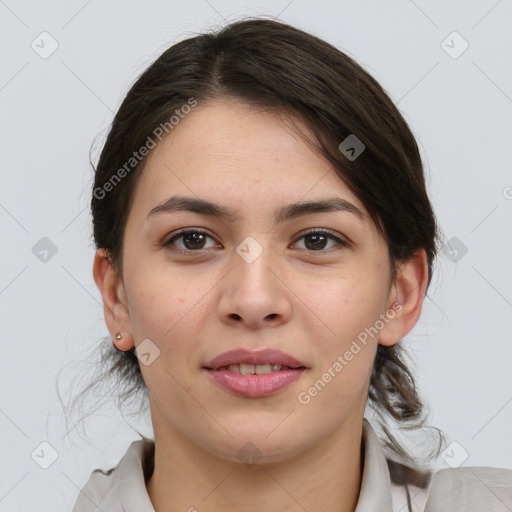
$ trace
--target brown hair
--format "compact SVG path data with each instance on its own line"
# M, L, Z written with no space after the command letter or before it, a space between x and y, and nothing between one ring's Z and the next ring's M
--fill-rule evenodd
M192 100L199 102L226 97L241 99L248 104L293 115L303 120L314 134L316 147L334 166L340 177L362 201L388 246L394 278L397 263L409 259L418 247L426 250L430 283L438 236L436 222L426 190L422 163L416 141L405 120L379 83L351 58L323 40L289 25L264 18L248 18L231 24L213 33L205 33L184 40L167 49L143 72L130 89L113 120L95 172L94 191L91 204L96 247L106 249L115 268L122 273L123 232L137 180L147 158L126 165L161 125L170 127L169 119ZM380 418L379 422L387 437L385 443L404 463L388 459L392 481L426 487L431 472L421 470L413 458L390 433L387 423L391 420L408 429L424 427L426 408L418 395L413 375L405 363L403 348L400 343L393 346L378 346L369 388L369 403ZM141 391L143 401L148 395L134 350L119 352L107 341L102 353L102 368L107 368L84 392L89 391L106 378L114 377L125 390L119 395L121 402ZM366 147L357 159L349 159L338 147L350 135L355 135Z

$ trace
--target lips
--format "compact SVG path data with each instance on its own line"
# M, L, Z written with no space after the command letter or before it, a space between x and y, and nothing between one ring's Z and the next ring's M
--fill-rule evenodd
M236 349L221 354L208 362L203 366L212 381L231 394L249 398L260 398L272 396L296 382L306 372L306 367L303 363L292 356L276 349L266 349L258 351L252 351L244 349Z
M266 349L258 351L251 351L243 349L236 349L221 354L205 364L203 367L210 370L217 370L234 365L279 365L291 369L306 368L305 364L288 354L276 349Z

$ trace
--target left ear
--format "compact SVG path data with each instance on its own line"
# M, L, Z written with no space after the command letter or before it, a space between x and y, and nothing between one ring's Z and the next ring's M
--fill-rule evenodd
M406 334L410 332L419 319L428 281L428 263L425 249L421 248L416 250L412 257L399 265L395 280L391 287L389 298L388 309L386 316L388 320L380 331L378 337L379 344L389 346L398 343Z

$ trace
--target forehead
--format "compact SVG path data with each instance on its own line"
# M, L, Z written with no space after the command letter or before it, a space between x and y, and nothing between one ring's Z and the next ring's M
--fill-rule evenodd
M284 202L293 202L335 195L350 201L365 213L365 207L337 174L332 164L316 151L303 137L313 140L313 136L307 126L299 119L288 114L266 110L248 105L238 100L222 99L199 104L177 124L149 154L137 187L138 202L143 201L153 205L176 193L200 197L228 204L237 209L247 208L248 203L264 207L264 203L275 206Z

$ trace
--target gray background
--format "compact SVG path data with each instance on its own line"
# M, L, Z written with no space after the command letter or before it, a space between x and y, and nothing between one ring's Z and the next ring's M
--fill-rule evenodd
M93 249L88 208L93 173L88 162L89 148L97 136L93 158L97 156L112 117L133 81L164 49L183 38L244 16L266 14L316 34L354 57L383 85L411 125L423 152L430 194L445 236L457 253L441 255L420 322L404 342L413 356L421 392L431 409L430 422L444 430L451 447L436 463L439 468L451 465L512 467L512 172L510 146L512 131L512 1L327 1L283 0L240 2L223 0L155 1L88 1L49 2L0 0L0 46L1 164L0 214L1 236L0 294L2 350L0 376L0 510L18 511L41 510L69 511L92 469L113 467L137 435L110 403L86 419L90 440L83 440L76 428L66 426L55 388L56 374L62 369L60 388L65 391L76 376L85 376L84 356L106 333L99 295L92 278ZM48 442L59 456L46 470L39 465L51 462L52 450L41 442ZM52 38L59 46L47 59L40 54L51 49ZM148 423L135 427L151 436Z

